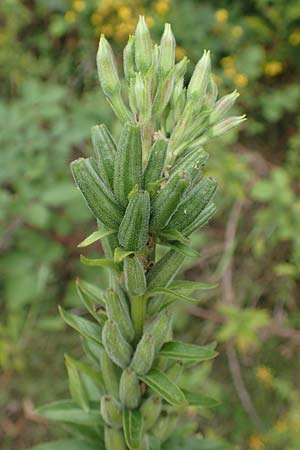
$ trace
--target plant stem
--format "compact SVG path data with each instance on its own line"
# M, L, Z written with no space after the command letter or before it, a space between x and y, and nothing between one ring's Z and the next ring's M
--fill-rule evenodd
M143 334L146 306L146 300L144 296L134 296L132 297L131 306L131 314L133 322L135 332L135 336L134 343L137 344L142 336Z

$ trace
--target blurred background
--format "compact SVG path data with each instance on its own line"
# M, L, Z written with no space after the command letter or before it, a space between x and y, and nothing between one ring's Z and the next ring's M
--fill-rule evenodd
M177 334L181 339L201 343L217 340L220 356L212 363L205 363L182 383L199 387L220 400L220 407L199 413L199 432L209 437L221 437L236 450L300 450L299 372L300 326L299 304L300 280L300 207L299 192L300 170L300 0L218 0L212 1L190 0L1 0L0 7L0 143L1 153L0 176L0 348L0 450L22 450L41 440L62 435L60 431L39 419L34 413L35 406L67 395L67 383L63 360L64 352L81 355L79 342L75 333L65 328L57 312L58 303L75 310L81 307L74 288L74 279L78 276L105 285L105 270L80 266L77 244L95 229L94 222L74 186L68 166L70 160L90 153L90 126L104 122L118 135L118 125L99 89L95 64L95 58L100 32L110 39L121 64L123 46L135 27L137 14L144 13L154 39L158 42L165 21L171 22L177 41L176 58L189 55L191 70L204 49L211 48L215 78L222 95L238 88L241 94L236 109L237 114L247 112L248 120L243 128L209 144L208 172L219 179L218 214L209 226L194 236L194 246L200 250L199 259L186 263L182 275L190 279L219 283L216 290L193 305L179 303L175 309ZM100 250L95 247L88 250L89 257Z

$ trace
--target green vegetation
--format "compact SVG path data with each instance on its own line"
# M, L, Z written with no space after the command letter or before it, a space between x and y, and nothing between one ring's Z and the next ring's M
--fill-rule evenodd
M218 179L217 212L210 225L192 236L192 247L200 251L197 260L187 259L181 270L181 278L217 283L218 287L201 296L201 303L190 306L184 302L173 304L175 333L179 340L204 345L217 337L219 357L212 362L206 362L181 379L181 386L187 390L202 388L221 402L212 410L190 410L197 423L197 433L212 440L223 438L229 445L247 449L298 450L299 436L298 394L297 390L299 331L298 306L300 266L299 257L299 79L300 14L297 1L247 2L174 0L140 3L139 11L144 13L154 39L158 43L165 22L171 22L177 40L176 61L186 55L192 60L187 69L186 83L201 51L210 47L217 86L222 96L237 89L241 92L234 114L247 113L247 126L206 145L205 149L211 156L205 174ZM89 130L95 123L105 123L115 137L122 131L99 90L94 59L100 33L105 33L114 47L119 64L127 35L135 30L137 4L126 1L23 2L15 0L3 0L0 6L2 28L0 33L1 93L0 117L5 125L1 130L0 253L1 324L0 329L1 388L0 449L26 449L35 443L64 436L62 432L46 425L33 414L34 408L53 399L67 397L67 385L62 366L64 352L80 358L81 353L75 334L65 328L57 313L58 304L78 315L83 315L82 303L76 294L74 280L77 276L96 286L108 286L107 269L99 267L92 269L78 262L80 251L75 248L93 228L89 211L85 209L66 168L70 159L91 156ZM95 243L86 257L99 257L99 246ZM179 441L170 448L182 448Z

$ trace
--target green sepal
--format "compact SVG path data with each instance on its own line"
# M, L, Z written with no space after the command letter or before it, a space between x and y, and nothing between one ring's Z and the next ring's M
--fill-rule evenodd
M170 339L170 335L172 327L172 315L167 311L165 311L159 315L151 326L149 332L154 339L155 347L155 352L159 351L164 343Z
M125 250L121 247L116 247L114 253L114 260L116 263L120 263L128 256L134 254L134 251L129 250Z
M169 412L165 410L163 410L161 415L154 427L153 432L154 436L155 436L162 442L166 441L174 431L178 422L178 415L175 411Z
M159 233L159 238L163 241L169 241L174 242L172 241L179 242L185 244L186 244L190 241L189 240L188 238L184 236L177 230L166 230Z
M138 407L141 399L141 389L139 384L139 380L136 374L133 369L128 368L123 371L120 379L119 396L122 404L125 408L130 409L134 409Z
M155 354L155 340L151 334L145 333L138 344L133 357L131 364L132 369L135 371L137 375L143 375L147 373L151 368L154 360Z
M139 410L132 410L124 409L123 414L123 429L126 443L130 450L141 450L141 445L143 430L143 419L141 414Z
M100 220L103 224L109 228L117 230L123 216L123 210L118 203L112 192L106 186L95 171L91 162L89 159L79 158L71 163L71 170L76 184L83 196L89 208L96 218Z
M137 184L141 188L142 178L142 146L140 130L138 126L127 124L123 128L118 145L118 148L114 163L114 180L113 182L115 195L120 204L124 207L126 207L128 203L128 195Z
M113 181L114 165L116 150L116 145L109 131L105 125L101 124L92 127L91 131L93 147L96 161L101 178L106 185L112 190L113 185Z
M119 270L118 265L113 261L106 258L102 258L92 259L85 257L84 255L80 255L80 260L83 264L92 266L103 267L107 267L111 269L113 269L117 271Z
M168 143L166 139L162 137L156 140L151 149L150 152L146 167L143 174L143 179L144 187L147 188L149 184L155 183L160 180L163 174L166 162L167 152Z
M164 344L159 352L159 356L168 357L166 358L185 361L206 361L214 358L219 354L214 351L214 347L212 345L202 346L198 346L181 342L171 341Z
M108 395L104 395L101 399L101 404L100 411L101 409L101 414L105 423L109 426L113 428L121 429L122 427L122 411L121 404L112 397L113 396Z
M137 256L132 257L128 256L124 260L124 281L126 289L130 295L136 296L137 295L139 296L144 294L146 290L146 280L144 268L142 264Z
M186 391L188 390L183 390L185 396L190 406L195 406L201 408L212 408L217 406L221 403L219 401L215 399L199 393L192 392Z
M167 377L164 373L154 367L148 374L139 377L147 386L157 394L161 396L166 402L174 406L179 406L177 407L186 406L187 402L183 393L180 388Z
M153 268L148 271L146 275L147 285L148 290L151 290L157 287L164 287L171 283L173 279L176 275L180 268L184 260L184 256L173 250L169 250L154 266Z
M140 410L144 419L144 427L145 431L147 431L153 427L159 416L161 412L162 406L162 402L160 396L154 395L153 395L149 397L142 403Z
M106 426L105 429L105 449L108 450L127 450L123 435L123 433L119 430Z
M215 214L217 209L214 203L209 203L204 209L196 218L193 222L187 225L182 231L184 235L188 236L195 231L204 226L205 226L214 215Z
M134 330L127 303L124 298L119 296L117 292L112 289L108 289L105 295L106 308L107 314L109 319L117 323L121 333L127 342L131 342L134 336Z
M139 191L130 201L127 207L122 221L119 228L118 235L118 239L121 246L126 250L135 251L143 249L147 243L150 212L150 199L148 191Z
M101 239L112 234L116 233L116 231L114 230L109 229L105 229L103 230L99 230L94 232L86 238L79 244L76 246L80 248L89 246Z
M103 328L102 334L103 344L106 351L112 361L119 367L124 368L128 366L130 362L132 353L132 349L129 343L125 339L121 333L117 323L111 320L107 320Z
M61 316L66 323L73 328L83 336L86 338L98 343L98 344L102 344L101 333L101 327L94 323L88 320L78 316L69 313L59 306L59 311Z
M170 248L174 250L178 253L186 257L195 258L195 257L199 257L199 253L190 246L188 244L177 241L165 241L160 239L159 242L160 244Z

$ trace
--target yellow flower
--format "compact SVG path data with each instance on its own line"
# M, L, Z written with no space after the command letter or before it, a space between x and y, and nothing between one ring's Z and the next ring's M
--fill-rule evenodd
M233 56L226 56L221 59L221 62L224 67L230 67L234 66L234 63L235 61Z
M234 81L237 87L239 88L243 88L248 85L248 78L245 74L241 73L237 73L234 77Z
M147 25L148 25L149 29L150 28L154 25L154 19L150 16L146 16L145 20Z
M223 8L221 9L216 10L215 14L215 18L217 23L222 25L226 23L229 15L227 10Z
M85 1L83 0L75 0L72 5L73 9L78 12L82 12L85 9L86 5Z
M225 67L224 71L228 78L234 78L236 75L236 71L235 67L231 66L227 66L229 67Z
M280 433L285 432L287 429L287 424L286 420L282 419L281 419L277 420L277 421L274 426L275 430Z
M157 13L162 16L166 15L169 10L169 2L166 0L160 0L155 3L154 4L154 8Z
M256 378L262 382L269 385L273 378L271 371L268 367L264 366L261 366L256 369Z
M101 27L101 31L104 35L109 37L112 36L113 32L113 26L110 24L108 23L106 24Z
M283 70L283 65L281 62L277 61L273 61L266 63L264 66L264 72L266 76L273 77L279 75Z
M70 10L66 12L64 16L64 20L69 23L70 23L70 24L75 22L77 18L77 16L75 12Z
M265 446L261 435L257 434L255 434L251 436L249 440L249 450L261 450L265 449Z
M186 50L182 47L180 46L176 46L176 59L179 60L183 58L186 54Z
M298 30L297 30L292 33L291 34L289 37L289 41L291 45L296 46L300 44L300 31Z
M235 26L231 29L231 33L233 37L237 39L241 37L243 33L243 28L240 26Z
M99 24L100 23L101 23L102 18L100 14L96 13L93 13L91 16L90 20L92 24L93 25L95 26Z
M131 11L129 7L127 6L120 6L118 9L118 16L123 20L128 20L131 16Z

